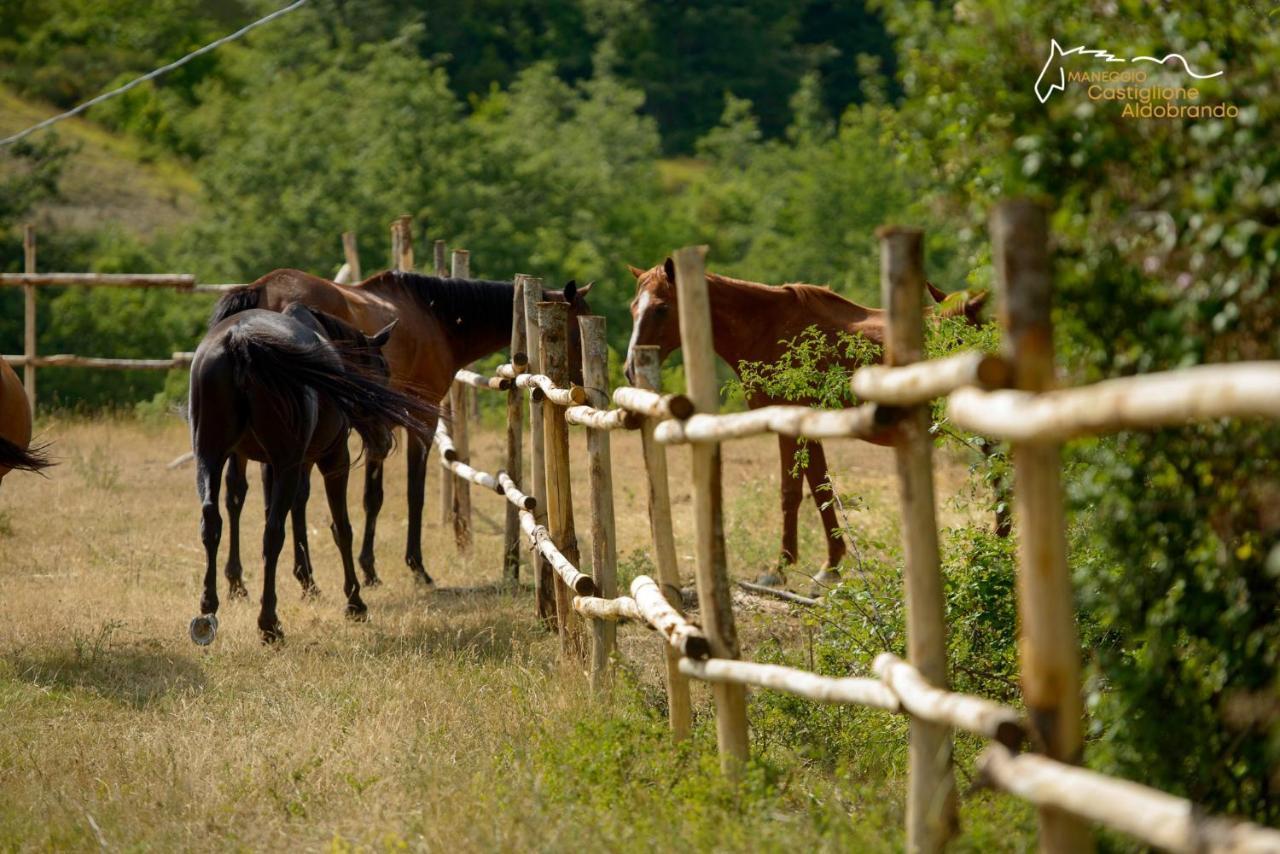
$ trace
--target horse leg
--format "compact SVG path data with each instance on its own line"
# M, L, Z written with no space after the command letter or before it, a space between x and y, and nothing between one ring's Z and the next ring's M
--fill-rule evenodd
M285 540L285 520L292 506L299 484L303 467L300 461L272 465L271 490L263 539L263 552L264 564L263 591L258 623L263 642L270 643L282 640L284 635L276 612L277 600L275 582L277 562Z
M421 529L425 498L426 467L430 446L429 440L425 442L410 434L406 443L406 453L408 461L408 487L409 517L405 561L417 581L430 585L434 583L424 566L421 547Z
M367 620L367 608L360 596L360 585L356 574L352 551L353 539L347 504L347 487L350 464L350 455L345 442L340 442L334 452L320 461L320 467L324 480L324 485L332 520L331 530L342 560L344 580L343 589L347 599L345 611L347 617L354 620Z
M201 449L196 456L196 485L202 508L201 525L201 540L206 552L206 568L202 595L200 601L200 615L216 614L219 604L216 588L217 566L217 555L222 529L222 521L218 508L218 495L221 470L225 462L225 455Z
M374 543L377 519L384 500L383 481L384 459L375 456L366 448L365 481L363 504L365 515L365 524L359 562L364 574L364 584L370 587L377 586L381 583L375 569Z
M301 585L304 598L319 597L320 591L314 580L307 538L306 508L310 493L310 482L311 464L303 464L297 492L294 498L291 513L295 563L293 574Z
M798 509L803 497L802 480L792 474L798 442L794 437L779 436L780 465L780 487L782 518L782 540L777 570L767 570L758 577L757 583L777 587L784 583L783 573L786 567L795 563L798 553Z
M838 568L847 551L847 546L839 527L839 520L833 505L834 497L827 479L828 469L823 446L820 442L810 441L808 445L809 459L805 474L812 496L821 516L824 535L827 541L828 555L827 565L817 574L815 581L818 590L838 584L840 577Z
M226 472L226 495L225 500L229 526L229 552L224 570L224 574L229 583L229 597L234 598L248 597L247 590L243 581L243 570L240 555L239 521L248 489L248 483L246 473L247 461L241 454L232 454Z

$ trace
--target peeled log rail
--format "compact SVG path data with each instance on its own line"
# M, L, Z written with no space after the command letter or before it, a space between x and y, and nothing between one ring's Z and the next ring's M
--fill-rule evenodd
M623 409L604 410L585 405L568 407L565 413L566 421L571 424L588 427L599 430L639 429L641 416Z
M164 287L190 291L196 287L195 276L188 274L113 274L91 273L0 273L0 286L18 286L22 285L45 286L83 286L148 287Z
M773 597L805 606L815 606L820 604L820 599L808 597L783 589L739 580L737 583L739 587L749 592Z
M1205 365L1178 370L1108 380L1082 387L1044 392L959 390L949 397L948 410L955 423L991 438L1023 442L1057 442L1083 435L1180 425L1191 421L1227 417L1259 417L1280 418L1280 364L1273 362L1244 362L1233 364Z
M641 623L645 622L635 600L630 597L620 597L612 599L607 599L591 596L575 596L573 606L576 611L585 617L613 622L630 621Z
M458 455L443 420L438 426L433 438L433 442L440 450L442 459L447 462L454 462L458 460Z
M682 658L679 666L682 674L705 681L754 686L778 690L818 702L860 705L895 712L901 712L901 705L896 695L877 679L861 677L826 677L790 667L726 659L712 659L700 662Z
M1245 822L1201 815L1192 802L1129 781L1119 780L1035 754L1015 755L1002 745L990 745L979 759L980 780L1042 807L1053 807L1127 834L1153 846L1177 852L1275 852L1280 850L1280 831Z
M528 357L523 353L516 353L513 357L513 362L500 364L495 370L495 374L500 377L513 380L517 377L528 372Z
M580 386L573 385L568 388L562 388L558 386L546 375L525 373L518 376L515 380L517 387L535 389L545 395L545 399L555 404L568 407L582 405L587 402L586 390Z
M688 658L700 660L708 658L711 654L710 643L701 629L691 623L670 604L656 582L648 576L642 575L635 578L631 585L631 593L646 623L664 635L672 646Z
M508 501L521 510L532 511L536 509L536 498L525 494L521 491L507 472L500 470L497 474L497 481L500 487L498 491L505 495Z
M123 370L166 370L189 367L195 353L174 353L171 359L124 359L88 357L71 354L56 354L45 356L30 357L14 355L1 357L13 367L29 365L35 367L74 367Z
M521 528L537 549L569 588L581 596L590 596L595 594L595 585L592 578L579 572L557 549L547 528L537 523L532 512L522 509L520 513Z
M878 365L861 368L855 372L851 381L852 389L858 400L900 406L923 404L961 388L972 386L988 389L1001 389L1007 387L1012 376L1007 361L997 356L970 351L944 358L897 367Z
M453 472L457 476L472 483L492 490L504 495L503 490L494 476L482 471L478 470L463 462L444 459L442 454L441 466Z
M663 419L673 418L679 420L684 420L693 414L695 408L691 400L683 394L664 394L644 389L623 386L614 390L612 399L615 406L640 415Z
M916 668L889 653L883 653L875 659L873 669L883 682L899 699L905 711L917 718L958 728L990 738L1012 750L1019 749L1025 737L1025 731L1020 716L1015 710L979 697L942 690L928 683Z
M830 438L849 438L868 439L885 436L891 428L892 410L869 404L863 406L839 410L816 410L801 406L771 406L746 412L723 415L697 414L684 421L664 421L655 428L655 440L664 444L715 442L765 433L773 433L817 439Z
M512 386L512 380L501 376L487 377L469 370L460 370L455 373L454 379L458 382L478 388L506 391Z

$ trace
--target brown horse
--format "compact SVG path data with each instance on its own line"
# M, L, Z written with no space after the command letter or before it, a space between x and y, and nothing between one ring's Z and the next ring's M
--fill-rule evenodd
M397 332L383 352L390 368L392 387L417 395L428 404L438 405L449 390L456 371L509 345L513 310L512 282L444 278L399 272L382 272L356 285L346 286L297 270L281 269L225 294L214 309L211 326L239 312L255 308L278 311L294 301L340 319L369 334L398 319ZM421 539L427 460L437 420L428 418L427 435L407 437L409 519L405 560L415 578L427 584L433 583L422 558ZM359 560L366 586L380 583L375 569L374 544L377 517L383 502L383 461L389 448L368 447L364 494L365 526ZM237 458L228 466L226 505L230 522L229 555L225 571L234 595L245 595L238 545L238 520L247 490L244 459ZM303 512L309 486L304 478L292 516L295 547L295 576L307 591L313 588ZM547 292L546 300L568 302L572 318L591 313L585 299L591 285L580 288L570 281L561 292ZM570 361L580 382L581 346L577 335L569 335Z
M775 363L784 355L788 342L814 326L833 343L841 333L852 333L883 347L885 328L885 311L853 303L825 287L806 284L766 285L707 273L715 352L738 373L743 362ZM671 258L648 270L628 267L637 280L637 293L630 306L633 326L624 371L631 380L633 348L638 345L658 345L662 359L680 346L680 339L674 268ZM848 550L838 531L836 512L820 494L826 485L828 468L821 442L808 441L808 466L803 470L828 538L828 560L817 580L824 583L838 577L836 569ZM798 509L803 499L803 482L792 474L798 439L779 435L783 527L779 566L796 562ZM815 400L774 398L758 390L747 395L748 406L753 409L776 404L812 405ZM975 324L987 292L969 297L945 314L961 314ZM933 299L941 303L947 295L929 284ZM762 579L773 584L780 580L769 571ZM846 362L845 367L852 369L860 365Z
M24 388L16 373L4 360L0 359L0 481L12 470L38 471L51 465L51 461L45 456L43 447L30 448L32 429L32 414Z

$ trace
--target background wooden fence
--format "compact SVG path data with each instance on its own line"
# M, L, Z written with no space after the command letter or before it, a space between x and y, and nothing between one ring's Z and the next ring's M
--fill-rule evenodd
M637 387L608 391L602 318L582 318L585 389L567 383L567 317L563 304L540 302L541 280L517 278L511 360L490 377L461 372L454 386L506 392L509 439L504 469L493 476L474 467L464 452L466 419L456 419L436 436L448 481L484 486L505 498L519 523L506 526L504 577L514 579L521 540L535 550L540 608L550 599L565 659L585 663L602 700L607 698L616 623L636 622L656 631L664 658L672 737L685 738L690 728L689 678L707 681L713 689L719 750L726 774L738 775L749 751L746 687L788 692L817 702L858 704L910 717L906 843L910 851L939 851L958 830L951 733L958 728L991 741L979 761L979 781L1029 801L1039 809L1040 849L1056 853L1092 850L1091 822L1101 824L1154 846L1177 851L1280 851L1280 830L1208 815L1185 799L1083 769L1080 656L1067 563L1059 443L1074 436L1126 429L1148 429L1219 417L1280 417L1280 362L1207 366L1055 391L1047 220L1040 206L1014 199L995 208L991 226L1005 352L1000 358L970 352L923 362L923 233L909 228L881 230L883 302L889 312L885 365L859 369L851 382L862 405L832 412L785 405L719 416L702 246L674 252L687 394L660 393L657 347L636 347ZM893 436L902 523L908 660L884 652L869 675L831 678L793 668L740 661L723 532L719 442L764 432L827 439ZM949 690L928 406L945 396L950 418L969 430L1012 442L1019 549L1017 595L1023 711ZM625 596L616 593L608 432L617 429L639 430L644 454L656 578L637 577ZM667 447L689 444L693 463L698 621L682 614L666 467ZM572 424L589 430L592 573L579 570L566 432ZM531 483L523 484L523 413L518 401L527 391L530 410ZM455 501L448 512L468 512Z

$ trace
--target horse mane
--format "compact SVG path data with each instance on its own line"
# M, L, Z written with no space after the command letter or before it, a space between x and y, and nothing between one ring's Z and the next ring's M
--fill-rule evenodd
M826 285L817 285L799 282L787 283L778 286L744 280L707 272L706 277L710 284L725 284L741 288L757 289L773 293L784 293L790 295L804 309L814 311L837 309L847 312L851 309L864 315L870 315L876 310L854 302L839 294Z
M398 271L386 271L366 281L363 287L375 292L394 291L411 299L422 309L433 314L448 327L471 327L492 320L495 316L510 318L512 310L513 283L509 281L449 278Z

